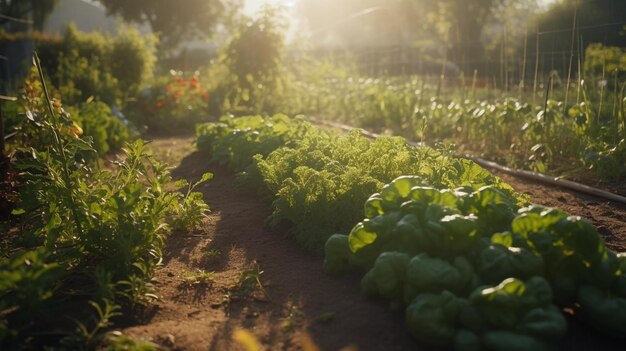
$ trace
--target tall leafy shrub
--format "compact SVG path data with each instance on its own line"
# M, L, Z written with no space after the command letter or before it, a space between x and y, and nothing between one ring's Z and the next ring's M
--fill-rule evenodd
M74 104L84 101L92 96L110 104L124 105L128 98L137 95L141 87L151 80L156 59L154 51L157 40L152 36L144 36L132 27L121 27L119 34L115 37L99 32L88 33L80 32L72 23L68 28L62 40L58 43L48 43L40 47L44 68L66 102Z

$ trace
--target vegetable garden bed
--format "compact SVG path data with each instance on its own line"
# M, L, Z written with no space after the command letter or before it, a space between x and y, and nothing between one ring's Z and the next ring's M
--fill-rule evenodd
M208 224L198 236L188 236L183 233L176 234L166 243L164 268L157 273L158 287L163 294L154 315L143 323L124 330L126 334L149 338L166 347L188 350L207 349L207 345L216 349L233 348L232 333L239 328L245 328L253 334L262 346L268 349L293 349L302 346L302 337L306 332L322 350L331 350L354 344L360 350L402 350L411 349L428 350L432 348L415 341L403 327L404 322L401 313L388 311L388 304L369 299L359 292L359 276L352 274L339 277L330 277L321 273L321 258L306 255L302 249L284 238L288 228L283 226L270 230L264 228L264 218L270 214L268 203L260 201L253 191L234 188L235 176L221 167L207 165L206 160L211 156L205 152L198 152L186 157L172 175L193 180L208 170L215 173L215 179L199 189L210 199L213 210ZM612 248L619 249L626 240L626 224L618 219L626 217L626 209L599 202L591 198L508 177L504 179L519 192L529 193L532 201L546 205L566 204L569 212L579 215L593 214L595 223L605 227L602 232ZM621 341L601 334L569 318L569 331L558 347L564 350L619 350ZM248 296L226 302L222 299L226 292L236 291L240 273L249 268L254 261L264 273L259 277L270 298L267 302ZM191 271L197 269L218 272L208 287L194 286L186 288L179 276L181 271ZM164 141L156 140L152 147L175 151L186 141ZM206 254L217 249L222 252L207 259Z
M353 224L357 204L363 203L368 178L374 182L392 174L381 174L379 170L397 170L406 164L410 167L401 174L412 174L393 180L365 202L365 219L354 226L349 235L333 234L325 245L325 271L335 273L356 268L367 273L360 284L365 293L391 300L391 308L406 309L407 326L417 338L429 344L463 349L482 349L503 350L521 344L522 349L548 348L564 335L567 328L563 309L610 334L621 335L621 315L615 316L610 310L626 310L626 301L622 292L623 257L606 248L595 228L583 219L541 206L528 206L527 199L477 166L438 153L425 147L412 149L400 140L382 153L392 163L371 167L381 159L371 158L381 143L393 142L394 138L380 138L370 144L357 134L342 137L320 131L301 121L291 121L282 115L271 118L249 117L225 120L199 129L199 144L208 146L215 159L243 172L243 179L257 185L273 202L274 212L270 217L274 223L285 220L295 226L292 231L297 241L314 250L320 238L327 238L332 231L340 231L345 223ZM333 223L329 212L347 211ZM267 152L250 159L249 150L263 150Z

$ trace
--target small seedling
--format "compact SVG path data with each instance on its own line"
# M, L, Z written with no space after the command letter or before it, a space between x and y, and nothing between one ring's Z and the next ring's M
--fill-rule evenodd
M288 330L290 330L294 328L299 324L299 320L301 316L301 313L298 307L294 305L292 305L289 309L288 315L287 316L283 321L281 325L283 329Z
M214 280L215 276L215 272L207 272L199 269L194 272L185 271L181 274L180 278L182 279L185 284L191 285L202 284L206 284Z
M246 295L252 294L256 290L257 286L268 300L269 296L265 290L260 280L260 275L264 273L259 267L258 263L254 262L254 266L251 268L242 272L240 275L238 286L238 289L241 294Z
M214 248L206 252L204 255L207 258L213 258L220 255L221 253L222 252L218 249Z

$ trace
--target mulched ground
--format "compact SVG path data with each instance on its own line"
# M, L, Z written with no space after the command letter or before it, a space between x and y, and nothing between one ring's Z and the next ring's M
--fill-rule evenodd
M252 333L267 350L299 350L311 339L322 350L431 350L414 341L405 329L402 314L390 311L384 302L368 299L359 292L359 276L327 277L321 270L322 258L309 255L285 236L286 228L268 229L264 224L270 205L260 200L253 191L238 190L232 185L233 175L228 171L208 165L209 155L191 150L192 137L155 139L152 148L180 164L173 172L174 177L196 180L206 171L214 172L215 178L200 188L212 210L203 227L194 233L172 233L167 242L163 268L157 272L155 279L161 299L122 331L126 334L151 340L165 350L243 350L231 339L235 330L244 329ZM563 208L570 213L588 218L597 225L611 248L626 252L626 208L590 197L514 178L507 175L497 174L519 191L529 194L535 203ZM574 322L568 337L561 345L563 350L621 350L619 341L608 339ZM184 278L199 271L214 272L213 278L204 283L188 283ZM242 273L253 278L242 280ZM254 281L257 276L261 284Z

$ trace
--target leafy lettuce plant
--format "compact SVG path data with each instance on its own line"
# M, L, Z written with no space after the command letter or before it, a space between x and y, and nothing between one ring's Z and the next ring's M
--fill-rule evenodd
M615 313L624 309L626 286L625 254L616 254L607 248L595 228L585 220L558 210L535 205L519 207L520 201L494 187L461 187L453 190L430 187L424 177L402 176L384 186L380 193L373 194L365 203L363 211L365 219L355 225L348 235L335 234L326 243L325 271L334 274L353 268L366 272L360 285L366 294L389 299L393 308L405 308L407 327L417 338L425 342L457 349L521 350L548 349L566 332L566 322L561 309L568 308L578 317L604 332L618 336L623 334L622 313Z

